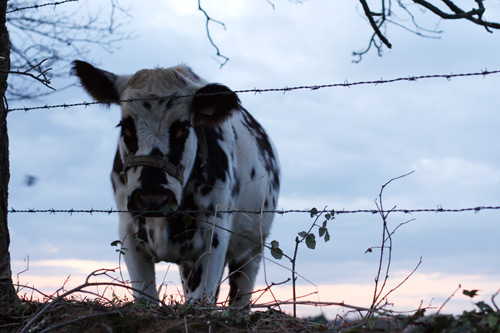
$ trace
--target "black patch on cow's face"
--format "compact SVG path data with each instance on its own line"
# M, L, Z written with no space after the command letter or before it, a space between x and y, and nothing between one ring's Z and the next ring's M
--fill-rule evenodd
M174 121L170 127L170 132L169 149L168 158L169 162L175 165L179 164L182 158L183 153L185 149L185 144L188 137L190 133L191 124L187 121Z
M138 180L141 186L132 191L128 198L128 209L132 211L143 211L148 212L148 216L161 216L163 208L171 204L178 204L174 193L170 189L164 188L168 183L165 171L159 168L148 166L142 166ZM159 149L154 148L149 155L159 157L163 156Z
M143 166L140 175L139 180L141 184L141 188L145 189L162 188L160 185L167 185L167 180L166 173L162 169L150 166ZM150 154L152 156L156 156L161 157L162 153L155 147Z
M135 154L138 149L138 140L137 136L136 127L134 121L131 117L125 117L118 125L121 129L121 135L123 139L129 153Z
M119 150L117 149L114 159L113 164L113 170L112 168L113 173L120 175L123 169L123 163L120 156ZM113 188L113 192L116 193L116 189L118 184L115 184L115 180L114 177L111 177L111 180ZM119 177L119 182L124 185L124 181L122 177Z

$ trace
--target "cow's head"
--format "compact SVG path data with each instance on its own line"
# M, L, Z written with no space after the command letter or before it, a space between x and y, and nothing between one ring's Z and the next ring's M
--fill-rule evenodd
M236 94L224 85L207 83L194 74L189 67L179 66L166 69L160 68L139 71L133 75L117 75L94 67L84 61L74 61L72 72L79 77L81 84L92 97L101 102L119 104L121 108L119 151L122 166L121 181L126 187L127 203L128 209L134 211L159 211L169 206L181 204L183 188L194 165L198 143L195 126L215 126L227 120L235 110L240 108L239 100Z

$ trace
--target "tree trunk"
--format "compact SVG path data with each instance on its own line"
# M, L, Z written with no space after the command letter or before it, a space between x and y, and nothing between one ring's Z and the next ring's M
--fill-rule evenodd
M12 276L10 262L9 245L10 241L7 221L8 211L8 185L10 176L9 169L9 146L7 128L7 110L4 96L7 85L7 78L10 67L10 44L6 24L6 12L7 0L0 0L0 313L7 313L7 310L16 302L17 298L12 282Z

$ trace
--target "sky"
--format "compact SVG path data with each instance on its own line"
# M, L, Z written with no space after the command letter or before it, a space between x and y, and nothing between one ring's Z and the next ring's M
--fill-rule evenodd
M282 185L279 209L376 209L382 185L391 179L415 171L410 175L392 182L383 190L383 207L407 209L433 208L455 209L482 206L498 206L500 193L500 155L498 148L500 117L498 113L500 74L465 78L431 79L384 84L239 95L244 106L263 124L277 148L282 168ZM351 53L365 48L372 33L358 3L312 0L299 3L284 0L266 1L203 1L203 7L211 17L224 22L226 29L212 22L209 30L214 41L229 61L221 68L206 35L204 14L197 10L197 1L150 1L147 6L121 0L131 17L127 27L135 36L120 43L112 54L96 46L86 60L116 74L131 74L140 69L186 64L208 81L223 83L234 90L275 88L388 79L423 75L477 72L499 69L500 32L490 33L467 22L445 22L417 10L423 26L443 30L438 39L422 38L393 25L386 32L394 47L379 57L373 49L357 64ZM96 106L13 112L8 115L11 171L9 207L16 209L115 209L109 176L118 136L119 108ZM387 292L399 284L421 263L409 280L388 297L389 309L400 311L414 310L422 306L440 307L459 285L464 289L479 289L480 298L471 299L457 292L441 311L458 314L480 299L488 300L500 287L499 210L484 210L480 212L389 214L388 227L395 230ZM118 267L120 259L110 243L118 238L116 214L9 214L13 279L51 294L71 275L67 285L78 285L93 269ZM382 220L378 214L339 214L327 227L332 239L326 243L320 238L314 251L301 244L297 256L298 294L311 301L340 302L369 308L372 297L382 234ZM306 213L276 215L269 240L277 240L284 252L292 256L297 233L308 229L314 221ZM77 86L37 100L9 102L10 107L77 103L92 100ZM265 266L261 266L256 289L290 278L290 261L276 261L266 252ZM165 282L167 293L177 294L181 287L175 265L159 264L157 275L158 283ZM349 311L341 307L299 307L299 315L324 313L328 317ZM290 283L272 287L277 299L290 300L292 288ZM55 88L61 88L77 79L69 76L52 81ZM487 19L500 19L499 4L492 2ZM26 175L34 175L38 181L32 186L25 185ZM410 22L399 12L401 23ZM268 293L261 300L273 300Z

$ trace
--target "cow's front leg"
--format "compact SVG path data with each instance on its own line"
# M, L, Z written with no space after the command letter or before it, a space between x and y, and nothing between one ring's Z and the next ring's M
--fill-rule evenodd
M123 214L120 218L120 238L122 242L122 249L128 272L134 289L133 294L135 300L151 301L158 298L156 287L154 261L150 254L146 251L144 242L140 237L140 221L134 221L133 217L128 214Z
M225 259L230 237L227 227L223 229L213 225L202 231L203 236L203 247L197 254L188 260L183 261L180 265L181 278L184 290L186 301L191 302L201 301L216 304L219 287L225 264ZM227 222L219 224L227 225Z

